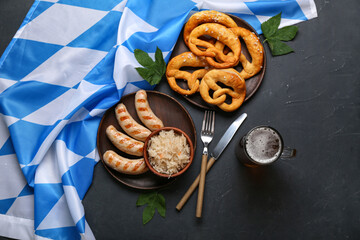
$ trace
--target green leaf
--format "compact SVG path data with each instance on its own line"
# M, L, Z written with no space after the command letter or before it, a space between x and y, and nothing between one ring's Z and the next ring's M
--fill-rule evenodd
M281 11L280 13L272 17L266 21L261 24L261 28L264 35L266 39L271 38L272 36L277 30L280 24L281 18Z
M149 81L150 85L154 85L160 82L162 78L162 76L156 74L152 75L152 76L148 78L148 83Z
M160 74L163 75L165 73L166 69L166 64L163 58L163 56L161 50L157 47L155 54L155 61L158 65L159 66Z
M293 49L283 42L281 41L288 41L292 40L296 36L298 29L296 26L289 26L279 29L278 28L280 24L281 20L281 12L273 17L262 23L261 28L265 37L265 42L267 41L269 45L271 52L273 56L277 56L287 54L294 51Z
M276 56L288 54L288 53L293 52L293 49L283 42L279 41L281 40L273 39L268 39L269 46L271 50L272 55Z
M296 26L288 26L283 28L282 28L277 31L271 38L271 39L275 39L284 41L288 41L292 40L296 36L298 29L298 27Z
M140 194L136 203L137 206L141 206L147 204L152 201L152 199L156 197L156 193L155 192L151 192L151 193Z
M166 211L166 207L165 200L164 196L160 194L157 194L157 199L158 197L155 207L156 207L159 214L164 218L165 218Z
M145 224L149 222L153 217L155 212L155 208L152 206L149 206L145 207L145 208L143 212L143 224Z
M163 55L160 49L157 47L155 54L155 62L153 61L149 55L145 52L139 49L135 49L134 51L135 57L137 60L144 68L139 67L137 68L136 69L139 74L143 79L147 81L152 85L158 84L161 80L163 75L165 74L166 68L166 64L163 58Z
M139 63L140 64L145 67L151 67L154 63L154 62L148 54L142 50L138 49L135 49L134 51L134 55L136 59Z
M136 70L143 79L147 79L151 77L154 74L153 71L145 68L137 67L139 68L135 68Z
M140 194L136 203L137 206L142 206L148 204L144 209L143 212L143 224L145 224L150 221L153 218L156 208L158 212L162 217L165 217L166 211L166 207L165 200L164 196L156 192L151 192L149 193Z

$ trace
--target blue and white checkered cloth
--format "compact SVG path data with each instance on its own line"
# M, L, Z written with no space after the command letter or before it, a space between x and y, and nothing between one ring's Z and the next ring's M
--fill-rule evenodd
M148 52L153 56L157 46L162 50L166 61L168 61L183 25L191 13L204 9L212 9L236 15L250 23L261 34L261 23L282 11L282 26L294 24L317 17L316 7L313 0L211 1L191 0L155 0L151 1L137 0L89 0L85 1L69 0L36 0L13 39L0 59L0 235L20 239L78 239L82 238L93 239L93 234L85 219L82 200L92 181L94 167L99 160L96 148L96 138L97 128L103 113L110 107L120 100L122 95L140 89L151 89L150 85L139 76L135 70L139 65L133 55L134 49L138 48Z

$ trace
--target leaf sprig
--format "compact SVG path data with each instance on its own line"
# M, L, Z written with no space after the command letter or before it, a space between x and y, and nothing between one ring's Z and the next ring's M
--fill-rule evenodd
M261 28L265 38L264 42L268 42L272 55L275 56L284 55L294 51L291 47L284 43L283 41L291 41L296 36L298 29L298 27L294 26L289 26L278 29L279 26L281 21L281 11L280 13L274 16L261 24Z
M165 200L164 196L160 194L157 192L152 192L148 193L140 194L140 195L136 203L136 206L142 206L147 204L143 211L143 224L145 224L149 222L153 217L155 213L155 209L157 209L158 213L164 218L165 218L166 211L166 207Z
M135 68L139 74L143 79L147 81L152 85L158 84L161 80L163 75L165 74L166 68L166 64L163 58L163 55L161 50L157 47L155 54L155 61L153 61L151 57L144 51L139 49L135 49L134 52L135 57L139 64L143 66L145 68L139 67Z

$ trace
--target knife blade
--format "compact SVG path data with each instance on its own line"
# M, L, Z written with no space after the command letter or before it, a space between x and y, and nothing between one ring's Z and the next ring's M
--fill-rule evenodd
M247 117L247 113L244 113L238 117L230 126L223 135L214 149L211 153L211 157L207 164L207 167L206 172L208 172L212 166L222 153L225 149L231 140L238 129ZM199 174L197 177L179 202L176 207L177 210L180 211L189 198L195 190L199 184L200 176Z
M243 122L247 117L247 115L248 114L244 113L238 117L230 126L221 138L216 146L212 152L211 155L215 160L217 160L226 147L233 137L236 132Z

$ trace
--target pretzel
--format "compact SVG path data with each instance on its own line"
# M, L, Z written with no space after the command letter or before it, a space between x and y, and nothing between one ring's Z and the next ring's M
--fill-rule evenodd
M241 106L244 101L246 93L246 87L245 80L239 76L234 69L214 69L206 73L201 82L200 87L200 92L201 96L207 103L217 105L221 109L227 112L233 111L237 109ZM231 103L229 104L225 102L227 97L228 94L231 98ZM225 85L230 88L225 87L223 88L218 85L217 82L220 82ZM213 97L210 96L209 91L214 90Z
M264 56L263 51L264 53L263 45L261 44L259 39L254 32L252 32L247 29L239 27L229 29L235 33L235 35L239 36L243 39L250 54L252 59L251 63L249 62L243 54L241 54L240 59L241 64L242 62L243 70L239 73L242 78L247 79L253 76L259 72L262 68L264 59Z
M192 30L189 37L188 45L190 49L195 55L200 56L205 56L208 63L212 66L216 68L228 68L234 66L238 64L241 51L241 46L240 42L238 38L231 30L227 28L222 25L215 23L206 23L199 26ZM233 55L225 55L222 51L215 47L215 45L209 42L198 38L204 35L207 35L216 39L221 42L225 45L229 47L233 53ZM215 58L215 57L221 61L221 63L216 62L211 58ZM204 47L206 50L202 51Z
M188 41L191 31L198 26L204 23L218 23L223 25L229 28L233 28L238 26L237 25L233 19L227 15L223 13L216 11L210 10L212 11L204 11L198 12L192 15L189 19L184 28L184 32L183 35L185 44L188 45Z
M189 95L193 94L198 91L200 83L198 79L203 77L209 70L205 69L201 69L197 70L192 73L180 70L181 67L204 67L208 68L209 66L206 61L204 57L199 57L190 52L185 52L173 58L172 58L168 64L166 72L166 76L169 84L172 89L180 94L185 95ZM189 88L188 90L184 89L177 85L176 79L183 79L186 81Z
M262 68L263 64L264 54L263 55L264 50L262 45L256 34L244 28L239 27L235 28L230 28L230 30L234 32L235 35L241 37L245 43L252 60L250 63L242 52L239 59L241 63L243 68L240 74L241 78L247 79L257 74ZM215 47L222 51L227 55L232 56L232 52L226 53L224 50L225 45L218 41L215 43Z

